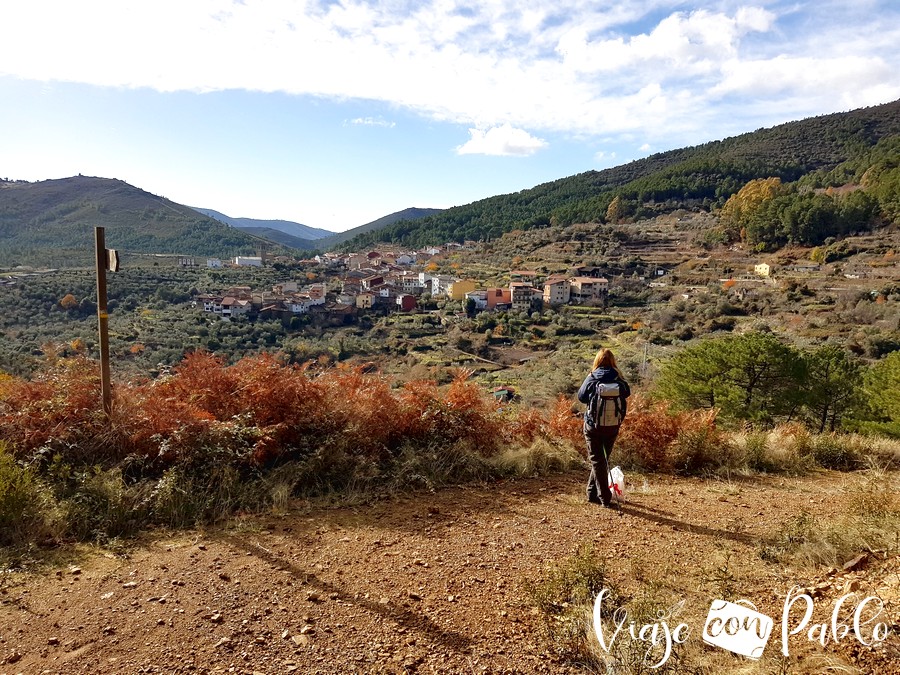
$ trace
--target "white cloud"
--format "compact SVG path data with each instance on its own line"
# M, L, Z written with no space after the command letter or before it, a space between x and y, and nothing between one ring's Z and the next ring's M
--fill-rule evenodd
M397 125L395 122L386 120L381 117L372 117L368 116L366 117L360 117L349 120L349 124L356 126L372 126L388 128L393 128Z
M593 41L588 38L589 28L576 27L560 39L558 49L568 67L581 72L613 72L646 64L653 63L658 77L661 71L681 75L710 72L719 60L736 54L741 36L750 31L768 31L776 18L772 13L761 9L742 9L733 17L701 9L690 14L676 13L665 18L649 33L638 34L627 38L619 36Z
M602 166L611 166L615 164L616 156L616 152L599 151L595 153L594 158L595 163Z
M834 92L843 92L864 99L866 90L887 86L893 79L895 96L900 92L900 82L893 78L890 66L879 56L865 57L850 56L833 58L792 57L778 56L772 59L744 61L727 61L722 68L723 78L711 91L717 95L737 93L747 96L762 94L771 97L786 93L793 96L832 97Z
M648 143L643 143L639 148L640 151L644 153L648 153L652 151L652 146Z
M0 28L0 75L37 80L61 80L116 87L148 87L163 91L211 91L233 89L381 101L437 119L489 130L504 124L541 133L596 135L638 131L655 145L707 140L734 130L734 116L716 116L713 106L750 102L760 122L786 121L779 109L787 94L796 105L790 115L811 115L900 97L900 6L893 0L869 0L866 12L842 3L795 4L784 0L764 0L742 7L710 0L686 4L672 0L623 0L614 4L564 0L490 0L466 4L458 0L396 2L293 0L132 0L31 0L6 6ZM534 152L534 140L510 138L510 148ZM488 145L490 130L459 149Z
M469 129L470 140L456 149L457 155L474 154L500 156L529 156L548 145L545 141L531 135L525 130L513 128L509 123L486 130Z

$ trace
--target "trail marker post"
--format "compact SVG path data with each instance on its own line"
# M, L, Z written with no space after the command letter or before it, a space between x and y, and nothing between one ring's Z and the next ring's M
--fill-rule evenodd
M97 303L101 372L101 390L104 413L109 417L112 409L110 376L109 347L106 271L118 271L119 267L118 251L105 248L105 228L97 226L95 232L96 266L98 299Z

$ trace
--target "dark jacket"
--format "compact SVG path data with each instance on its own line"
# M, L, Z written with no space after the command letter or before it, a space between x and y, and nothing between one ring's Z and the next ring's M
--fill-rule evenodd
M597 384L618 382L620 386L620 397L623 415L627 413L627 404L626 400L630 395L630 388L626 381L620 377L616 370L604 367L598 367L586 377L578 392L578 399L581 403L588 404L584 417L584 431L594 429L594 421L590 411L590 402L595 395Z

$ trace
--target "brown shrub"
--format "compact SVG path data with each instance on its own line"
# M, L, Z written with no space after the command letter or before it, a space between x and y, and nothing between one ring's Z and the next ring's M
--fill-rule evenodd
M0 440L6 441L13 455L20 458L52 442L61 442L67 445L78 444L85 453L105 454L109 450L105 433L106 421L100 404L99 365L79 355L73 358L53 360L44 371L30 381L18 378L5 378L0 385Z
M718 410L712 409L703 411L694 411L680 415L680 426L676 438L670 443L667 452L670 467L678 474L693 474L726 466L733 466L736 462L736 456L729 437L715 426L715 422Z
M697 410L672 413L668 401L652 401L636 393L629 399L629 411L618 438L617 443L622 465L659 472L692 473L725 465L733 459L729 441L714 425L718 410Z
M668 402L654 402L639 394L634 394L629 400L628 413L619 433L617 444L622 463L639 468L663 472L671 469L669 458L666 451L670 443L676 439L681 425L681 414L675 414L670 411Z
M509 414L503 426L503 432L505 439L509 442L519 442L525 445L529 445L539 437L545 435L545 419L541 412L535 408L518 407L509 409Z
M549 437L562 439L572 444L572 446L586 456L586 448L583 433L583 420L581 416L573 413L571 400L564 396L558 396L549 414L545 428Z

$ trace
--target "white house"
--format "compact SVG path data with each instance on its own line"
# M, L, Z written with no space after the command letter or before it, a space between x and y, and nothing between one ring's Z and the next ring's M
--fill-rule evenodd
M424 286L420 279L419 274L412 272L403 272L395 277L403 292L409 294L420 294L423 290Z
M262 258L257 256L256 257L244 256L238 256L234 258L234 264L237 266L248 266L261 267L263 263L262 262Z
M441 296L448 295L449 289L455 280L455 278L449 275L437 275L431 277L431 296Z
M308 313L312 304L313 304L309 297L297 294L293 296L288 300L285 303L287 307L292 313L299 314Z
M223 265L221 260L217 258L207 258L207 268L222 268Z

